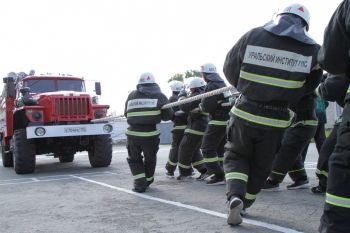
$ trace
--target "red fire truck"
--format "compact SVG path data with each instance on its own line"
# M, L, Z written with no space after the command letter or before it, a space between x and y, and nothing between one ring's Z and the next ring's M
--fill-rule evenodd
M112 142L110 134L113 129L112 125L105 121L95 121L105 117L109 106L98 104L97 97L92 97L86 91L84 79L78 77L59 75L34 75L23 77L3 77L4 87L1 99L0 117L2 158L3 166L8 167L14 167L16 174L34 173L36 161L36 155L47 154L58 158L60 162L72 162L77 151L88 151L89 160L92 167L105 167L110 165L112 157ZM101 83L95 82L95 91L97 95L101 94Z

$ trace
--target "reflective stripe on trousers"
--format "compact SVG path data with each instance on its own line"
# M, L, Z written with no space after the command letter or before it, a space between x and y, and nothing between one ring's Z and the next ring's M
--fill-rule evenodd
M188 133L196 135L203 136L204 134L204 132L199 131L191 129L185 129L185 133Z
M194 167L205 163L205 162L202 158L202 160L192 163L192 167L193 165Z
M185 125L179 125L174 127L173 126L173 130L182 130L186 129L187 126Z
M133 178L135 180L143 178L145 178L145 173L139 173L141 174L134 175Z
M216 120L212 120L207 124L212 125L226 126L228 122L229 121L220 121Z
M210 158L209 156L209 159L207 154L204 159L204 162L207 163L214 162L218 162L219 161L218 157L214 157Z
M350 208L350 198L346 198L334 195L327 193L326 194L326 203L336 206L346 208Z
M256 199L256 195L248 193L246 193L245 198L245 199L250 200L255 200Z
M192 167L190 166L184 165L180 163L178 163L178 166L185 169L189 169Z
M248 180L248 175L244 174L245 173L233 172L228 172L230 173L226 173L225 176L226 180L232 180L236 179L245 181L246 183Z
M168 160L168 164L169 164L173 166L177 166L177 163L171 162L173 161Z
M325 175L323 176L328 177L328 172L326 171L321 170L317 169L316 169L315 173L318 175Z

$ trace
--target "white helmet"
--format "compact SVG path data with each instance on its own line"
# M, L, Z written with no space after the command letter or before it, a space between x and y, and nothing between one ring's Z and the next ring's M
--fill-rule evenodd
M202 87L206 85L205 81L201 78L197 77L195 77L189 82L188 87L188 88L192 89L193 88L197 88Z
M204 73L217 73L216 66L213 64L211 63L207 63L201 66L201 71L199 72Z
M172 91L177 92L181 91L183 89L184 85L181 81L174 80L170 82L169 85Z
M149 84L156 83L155 80L155 79L152 73L146 72L142 74L141 74L140 78L139 76L138 84Z
M17 78L17 74L15 72L11 72L7 74L7 77L11 77L15 79Z
M278 13L278 15L283 14L287 14L287 13L296 15L300 17L306 22L307 26L306 25L307 29L308 30L310 22L310 14L307 8L304 6L300 4L291 4L283 9L283 10Z

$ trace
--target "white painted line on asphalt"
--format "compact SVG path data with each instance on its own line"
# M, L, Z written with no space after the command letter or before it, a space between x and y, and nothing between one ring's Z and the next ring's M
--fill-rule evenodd
M84 152L79 153L75 154L75 156L79 155L80 156L88 156L88 153ZM125 151L113 151L112 154L123 153L127 153L126 149Z
M0 183L0 186L12 185L23 184L35 183L42 182L59 181L64 180L70 180L75 179L75 178L71 176L69 177L54 178L42 180L37 179L33 179L29 181L9 182L11 183ZM97 174L93 175L89 175L94 177L99 176L104 176L109 174Z
M111 175L115 175L118 173L114 173L107 171L105 172L97 172L85 173L67 174L51 176L31 177L24 178L10 179L4 180L0 180L0 186L2 185L6 185L21 184L38 182L47 181L63 180L68 179L72 179L72 175L87 176L92 176Z
M146 199L155 201L180 207L207 214L210 215L222 218L227 218L227 215L219 212L209 210L194 206L185 204L178 202L171 201L163 199L150 196L145 194L137 193L127 189L114 186L104 183L81 177L74 175L72 175L72 177L88 182L92 183L106 187L123 192L136 196ZM288 228L283 227L276 225L263 222L254 220L246 219L244 217L243 222L247 224L265 228L279 232L286 233L301 233L301 232Z
M10 183L6 183L0 184L0 186L10 185L25 184L32 183L36 183L40 181L36 181L32 180L30 181L22 181Z
M35 158L38 159L42 160L49 159L56 159L52 156L43 155L39 155ZM75 156L86 156L89 154L87 153L79 153L75 154ZM127 153L126 149L125 151L113 151L112 154L123 153ZM2 159L0 159L0 163L2 163Z

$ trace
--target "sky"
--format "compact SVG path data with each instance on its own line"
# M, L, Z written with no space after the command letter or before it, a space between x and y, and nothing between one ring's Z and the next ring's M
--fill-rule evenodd
M199 69L200 65L209 62L214 63L223 78L222 67L227 53L242 35L254 27L261 26L272 19L275 12L296 1L283 0L130 0L1 0L0 4L0 73L4 78L10 71L19 72L34 69L38 73L63 73L81 77L88 81L88 87L94 81L101 81L102 90L101 103L110 105L110 113L122 114L128 93L135 89L139 77L144 71L153 73L162 90L168 97L171 93L167 83L168 79L175 74L184 72L191 69ZM309 34L322 45L324 28L341 0L300 0L296 3L301 3L309 9L311 18Z

